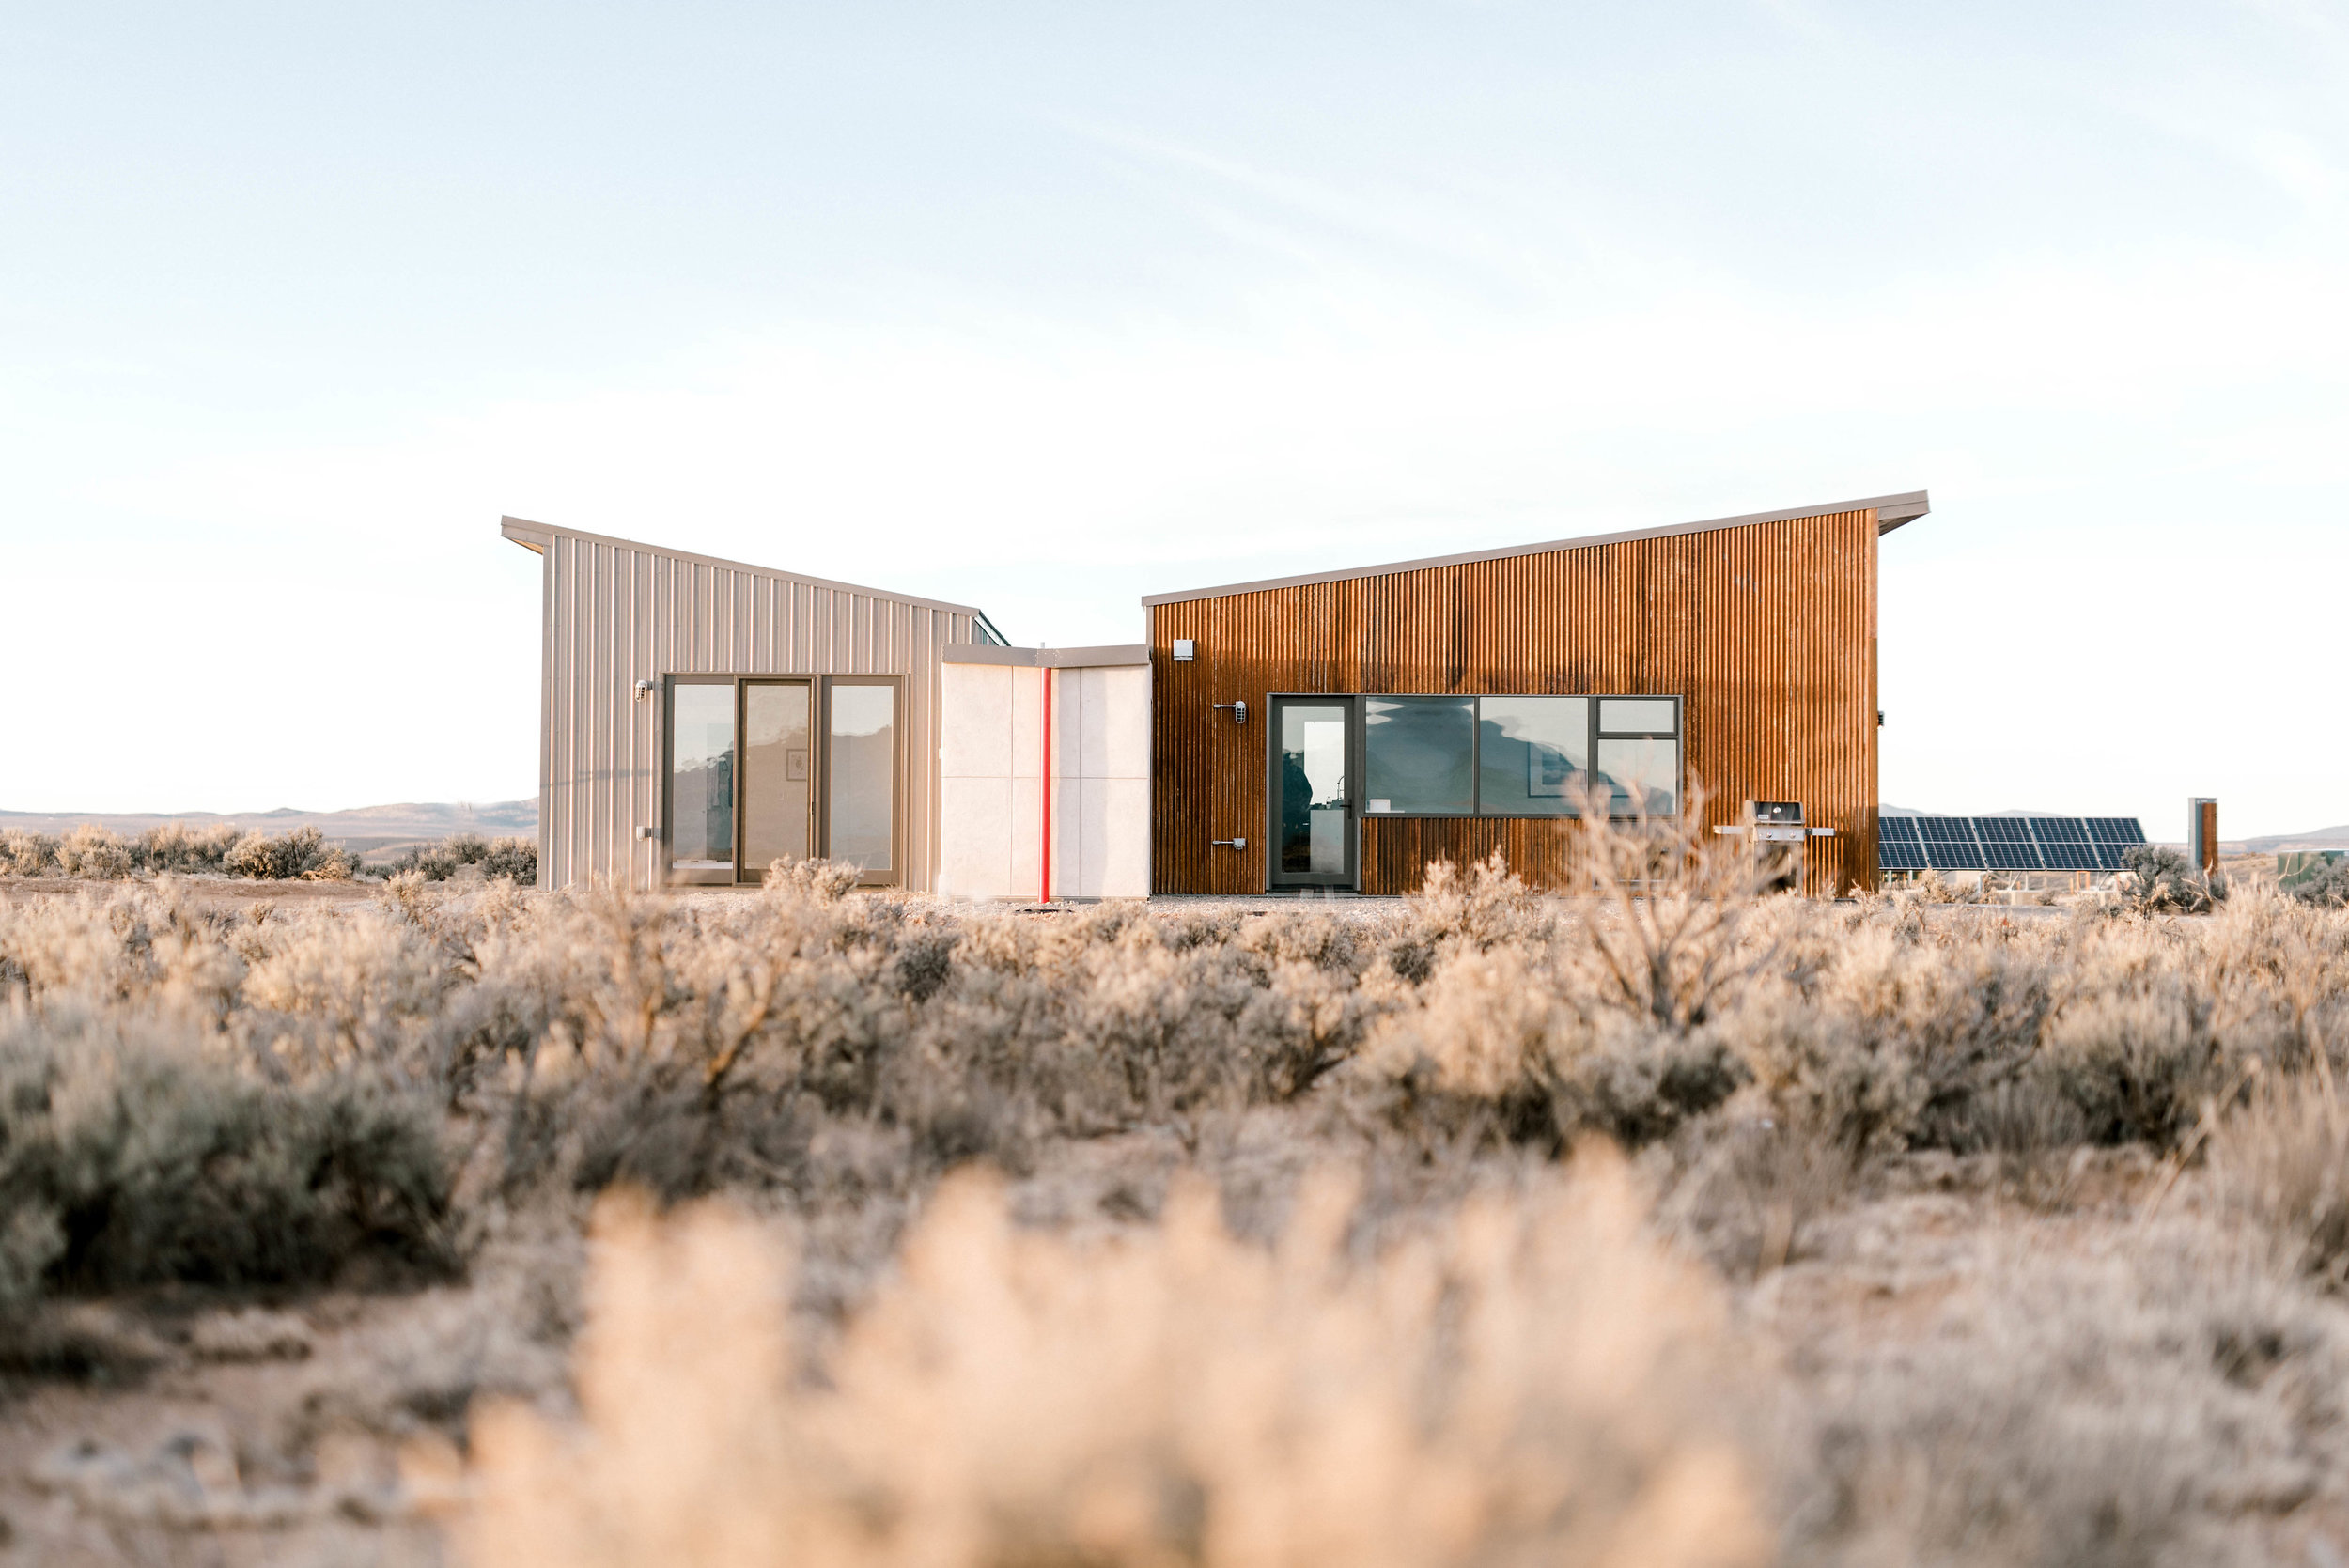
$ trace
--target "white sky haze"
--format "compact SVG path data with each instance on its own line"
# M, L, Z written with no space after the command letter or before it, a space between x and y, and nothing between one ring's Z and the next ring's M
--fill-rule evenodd
M1915 807L2140 815L2154 838L2182 837L2185 796L2219 796L2228 837L2349 822L2349 727L2339 722L2349 552L2349 6L1715 5L307 7L20 7L0 56L0 657L12 678L0 806L18 810L238 810L526 797L537 788L537 559L496 536L502 512L982 606L1016 642L1134 641L1142 593L1926 488L1935 512L1883 541L1884 798Z

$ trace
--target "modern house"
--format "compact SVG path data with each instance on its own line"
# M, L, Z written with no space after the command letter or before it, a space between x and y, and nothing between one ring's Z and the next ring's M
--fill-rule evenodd
M867 883L973 897L1081 897L1315 889L1408 892L1433 860L1502 856L1535 884L1570 883L1571 818L1595 804L1618 815L1672 816L1702 806L1703 828L1735 828L1752 800L1798 806L1806 883L1822 889L1876 882L1876 541L1929 509L1921 491L1150 597L1145 644L1070 650L1011 648L976 608L891 594L507 518L501 532L543 557L541 882L550 887L598 876L633 886L755 883L773 859L817 853L857 862Z

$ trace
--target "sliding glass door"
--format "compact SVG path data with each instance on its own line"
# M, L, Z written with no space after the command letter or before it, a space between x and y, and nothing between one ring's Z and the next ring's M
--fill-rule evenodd
M892 677L788 677L696 675L670 677L662 775L667 880L677 885L756 885L774 862L817 855L853 862L867 884L893 883L899 877L898 681Z
M667 776L667 843L672 880L691 884L733 883L736 879L735 803L737 691L734 680L677 679L671 684Z
M896 815L896 758L895 682L835 677L829 685L826 852L831 858L857 862L870 880L894 880L894 830Z
M743 747L741 788L744 881L758 878L775 860L807 857L814 838L815 812L814 740L811 722L811 689L809 681L743 681L741 686Z

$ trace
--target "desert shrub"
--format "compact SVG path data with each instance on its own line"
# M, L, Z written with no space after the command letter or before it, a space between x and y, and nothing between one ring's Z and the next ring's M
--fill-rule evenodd
M412 872L428 881L445 881L456 876L463 866L479 865L485 877L506 877L520 885L535 885L537 874L537 846L535 840L512 836L488 840L473 832L454 833L436 845L414 846L391 862L385 869L388 876Z
M1809 1563L1979 1562L2058 1568L2278 1560L2256 1547L2262 1524L2292 1518L2322 1493L2338 1463L2349 1349L2337 1315L2275 1273L2256 1248L2202 1226L2183 1221L2068 1236L2060 1248L2030 1234L1994 1232L1950 1261L1952 1288L1929 1321L1892 1339L1875 1337L1834 1312L1784 1325L1800 1361L1819 1358L1816 1340L1836 1339L1835 1374L1797 1384L1803 1410L1789 1435L1788 1560Z
M220 872L228 854L242 837L231 823L215 823L199 831L191 831L182 823L164 823L145 831L132 846L132 860L139 868L157 873L201 874Z
M2227 897L2227 884L2223 876L2203 877L2179 850L2166 846L2141 845L2124 849L2123 859L2127 877L2123 893L2135 908L2147 912L2204 913Z
M132 865L131 846L117 835L101 826L85 823L60 840L54 854L62 876L89 879L111 879L129 876Z
M2210 995L2180 975L2157 972L2139 984L2076 1000L2053 1024L2045 1055L2032 1065L2032 1086L2074 1108L2092 1141L2108 1143L2143 1141L2166 1148L2195 1120L2201 1096L2217 1088L2225 1048L2213 1032Z
M1097 1247L1013 1230L996 1183L967 1175L941 1190L907 1245L902 1274L853 1316L817 1381L797 1375L803 1351L781 1309L786 1265L753 1224L707 1209L658 1230L635 1204L603 1209L573 1429L510 1405L474 1423L476 1506L461 1532L468 1560L516 1564L693 1561L1354 1563L1511 1561L1735 1565L1770 1556L1751 1467L1740 1452L1719 1306L1700 1278L1643 1240L1625 1174L1610 1166L1517 1196L1472 1200L1451 1226L1363 1259L1346 1246L1353 1191L1333 1175L1308 1184L1275 1247L1236 1241L1201 1183L1179 1184L1159 1226Z
M340 846L327 842L316 827L304 825L274 837L255 831L244 835L223 855L222 869L232 876L262 879L331 880L348 878L353 872L353 861Z
M176 1032L17 1018L0 1037L0 1281L20 1304L38 1289L100 1290L166 1281L231 1285L322 1281L362 1256L385 1257L412 1266L439 1261L449 1210L449 1177L430 1104L357 1074L287 1085L238 1068Z
M235 875L267 877L345 875L333 868L350 863L348 857L306 827L277 840L259 833L241 834L233 825L220 822L194 831L181 822L153 826L129 841L98 824L85 824L62 838L13 830L0 832L0 876L61 876L88 880L116 880L142 874L209 874L221 872L233 855L240 862Z
M736 1187L806 1196L849 1189L908 1203L955 1164L976 1157L1025 1172L1054 1141L1195 1130L1215 1118L1290 1107L1313 1125L1437 1165L1517 1149L1550 1157L1595 1132L1634 1146L1709 1137L1718 1117L1774 1130L1722 1169L1808 1169L1814 1144L1854 1173L1899 1151L1939 1148L2054 1168L2077 1141L2173 1143L2253 1055L2280 1068L2326 1061L2349 1020L2349 916L2247 893L2206 923L2152 923L2094 913L2015 923L1992 910L1930 908L1900 896L1833 905L1725 889L1712 910L1652 885L1574 904L1535 894L1496 865L1433 877L1425 898L1348 915L1301 907L1267 914L1105 906L1039 920L853 892L850 869L801 861L778 865L759 893L690 903L596 887L554 893L396 875L378 911L204 913L169 884L0 906L0 994L20 987L30 1008L176 1020L297 1084L350 1072L379 1074L439 1103L475 1146L485 1186L507 1195L633 1183L673 1200ZM1780 1250L1741 1219L1753 1256Z
M1388 1118L1460 1126L1481 1120L1501 1137L1563 1146L1588 1129L1634 1144L1666 1136L1688 1117L1712 1110L1752 1075L1720 1021L1781 955L1781 926L1761 916L1772 869L1746 845L1698 837L1692 822L1614 824L1602 811L1579 821L1574 853L1599 897L1569 918L1558 901L1534 894L1495 856L1464 877L1447 863L1431 866L1400 952L1411 973L1399 973L1391 956L1372 995L1377 1002L1353 1079L1383 1101Z
M0 830L0 877L36 877L55 874L58 841L55 836L19 829Z
M508 836L490 841L480 862L487 877L507 878L521 886L535 885L537 877L538 848L535 839Z
M2337 1288L2349 1282L2349 1119L2332 1086L2311 1076L2269 1079L2216 1126L2210 1140L2210 1162L2219 1192L2227 1204L2256 1219L2278 1238L2293 1264Z
M1772 1112L1759 1095L1750 1095L1726 1114L1690 1123L1672 1138L1657 1216L1658 1228L1733 1279L1758 1277L1805 1255L1816 1226L1853 1192L1855 1172L1847 1151L1817 1127L1792 1125Z
M2290 895L2302 903L2324 908L2338 908L2349 906L2349 856L2330 862L2321 870L2300 880L2290 888Z

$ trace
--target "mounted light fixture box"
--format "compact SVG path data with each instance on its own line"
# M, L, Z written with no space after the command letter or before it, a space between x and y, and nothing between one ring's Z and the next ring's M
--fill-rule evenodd
M1174 661L1184 662L1193 661L1195 658L1195 641L1191 639L1174 639L1172 643L1172 658Z

